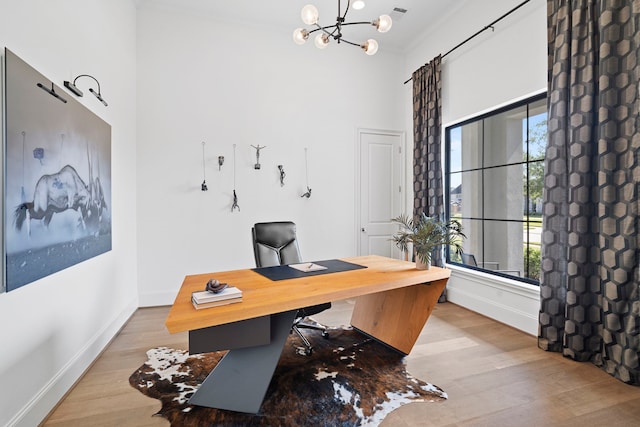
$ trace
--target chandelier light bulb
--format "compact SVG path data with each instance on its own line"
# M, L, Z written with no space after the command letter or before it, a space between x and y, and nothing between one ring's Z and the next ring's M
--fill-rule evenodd
M364 44L362 47L364 50L366 54L370 56L375 55L378 50L378 44L376 40L372 39L368 39Z
M296 44L301 45L305 44L309 36L309 32L305 29L301 28L297 28L293 33L293 40Z
M304 6L301 12L301 17L303 22L308 25L315 25L318 21L319 17L319 13L316 7L310 4Z
M355 0L351 5L352 8L356 10L360 10L364 8L365 6L365 2L362 0Z
M392 20L390 16L386 15L382 15L376 19L373 23L374 25L380 33L385 33L387 32L391 29L392 25Z
M321 33L316 36L315 40L315 44L317 48L321 49L325 49L327 46L329 42L329 37L327 34Z

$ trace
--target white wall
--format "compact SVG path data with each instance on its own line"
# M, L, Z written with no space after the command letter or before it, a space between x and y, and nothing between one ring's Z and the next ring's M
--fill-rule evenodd
M494 31L487 30L443 59L442 70L443 127L451 125L468 118L528 96L546 90L547 78L546 0L532 0L494 26ZM538 288L486 275L465 274L464 270L454 270L447 287L449 300L533 334L537 334ZM462 7L453 11L441 21L440 25L430 29L418 43L407 53L405 73L408 79L412 72L439 54L443 54L473 34L521 3L521 0L497 0L489 2L469 1ZM406 129L411 130L411 82L404 90L405 120Z
M137 307L136 267L136 114L135 9L131 0L75 0L55 1L33 0L0 0L0 47L7 47L59 86L79 74L87 73L96 76L100 82L102 93L110 105L106 108L85 90L86 97L78 99L112 126L112 183L113 249L109 252L8 293L0 294L0 425L37 425L47 414L95 358Z
M253 266L249 229L254 222L291 218L298 223L303 254L308 260L355 254L354 195L355 134L358 128L405 130L411 142L411 84L401 85L416 68L447 50L520 2L511 0L470 1L427 32L405 56L381 52L369 58L349 46L332 46L325 51L292 44L290 32L280 33L271 29L231 25L183 12L159 9L145 3L137 14L130 0L66 0L60 3L42 0L0 0L0 45L8 47L49 78L60 84L80 73L96 74L110 106L106 108L88 95L80 101L112 125L113 251L102 255L0 297L0 424L36 425L67 390L139 304L170 304L185 274ZM512 16L443 60L444 124L449 124L546 87L546 13L544 0L534 0ZM449 286L449 299L531 332L535 322L536 290L454 271ZM235 183L242 212L230 212L234 183L232 145L237 143ZM313 190L311 200L299 198L305 188L304 147L309 153L309 183ZM206 141L206 173L209 192L202 192L202 141ZM253 145L266 145L261 157L262 169L256 172ZM280 188L276 165L283 164L287 173L286 185ZM217 155L227 158L221 172L217 171ZM407 150L409 170L411 150Z
M288 220L296 221L303 258L313 260L355 255L354 186L355 140L357 128L398 130L404 126L402 102L403 57L382 52L370 58L351 45L333 45L321 52L310 43L301 47L292 43L291 32L224 23L186 12L144 4L138 13L138 178L139 288L141 305L171 304L185 275L254 266L249 228L257 221ZM234 185L233 143L236 147L235 185L241 211L230 212ZM206 142L206 179L209 190L202 193L202 141ZM299 197L306 191L305 146L308 150L310 200ZM250 145L267 146L261 153L261 170L254 170L255 150ZM284 188L278 182L277 164L283 164L287 175ZM218 171L217 156L226 156L222 171Z

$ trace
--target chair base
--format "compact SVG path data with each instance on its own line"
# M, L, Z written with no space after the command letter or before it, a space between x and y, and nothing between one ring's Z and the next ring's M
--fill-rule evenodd
M303 328L308 329L312 329L322 331L322 338L329 339L329 334L326 326L318 324L303 323L304 318L301 318L294 323L291 330L297 334L303 342L305 347L305 354L309 355L313 352L313 347L307 338L302 333L300 329Z

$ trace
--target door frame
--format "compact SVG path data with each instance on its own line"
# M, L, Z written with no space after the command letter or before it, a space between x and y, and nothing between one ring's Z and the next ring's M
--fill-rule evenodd
M379 134L400 137L402 159L400 167L401 178L400 211L405 212L407 204L407 185L406 166L407 162L406 139L406 132L397 130L366 128L357 128L355 138L355 166L354 187L355 219L354 223L356 227L354 235L356 252L356 255L361 255L361 230L362 226L361 221L361 171L362 167L361 162L361 142L363 134Z

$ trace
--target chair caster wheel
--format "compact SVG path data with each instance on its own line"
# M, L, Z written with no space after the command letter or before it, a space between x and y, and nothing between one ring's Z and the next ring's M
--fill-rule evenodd
M312 348L309 348L305 350L305 354L306 356L310 356L312 354L313 350Z
M330 338L329 337L329 335L328 331L323 331L321 334L322 337L326 339Z

